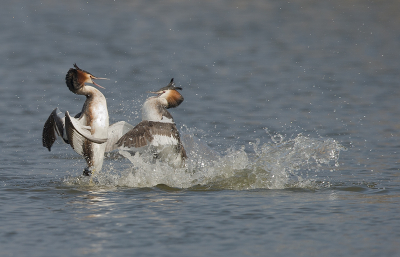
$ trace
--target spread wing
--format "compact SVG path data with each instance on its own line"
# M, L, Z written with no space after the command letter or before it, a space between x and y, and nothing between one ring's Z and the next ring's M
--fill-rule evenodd
M179 133L176 127L175 123L171 123L148 121L142 121L118 140L116 144L118 148L138 148L151 145L157 147L174 146L181 157L183 159L187 158L186 152L180 140Z
M133 148L137 148L145 146L154 139L153 138L151 131L151 126L152 122L146 121L142 121L132 129L122 136L117 142L117 146L120 147Z
M52 112L47 120L44 125L42 135L42 143L44 147L45 147L50 151L52 146L56 139L57 135L63 138L63 140L67 143L68 143L68 139L65 132L65 119L58 115L62 112L59 112L58 108L55 108Z
M78 154L83 155L84 151L83 148L85 139L86 139L92 142L99 144L105 143L107 140L107 138L98 138L91 135L90 128L89 126L85 126L79 122L79 120L75 118L71 117L67 111L65 114L65 125L67 137L69 142L72 147Z
M117 142L117 147L132 148L137 148L145 146L152 143L154 137L158 137L162 136L169 137L179 137L176 127L174 123L170 123L147 121L142 121L132 129L120 138Z
M109 152L114 150L118 148L117 141L126 133L134 128L132 125L124 121L120 121L109 126L108 131L108 138L106 146L105 152Z

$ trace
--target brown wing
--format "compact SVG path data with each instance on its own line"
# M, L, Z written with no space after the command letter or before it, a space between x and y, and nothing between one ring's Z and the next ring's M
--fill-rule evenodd
M116 144L117 144L118 147L124 146L122 147L137 148L142 147L147 145L147 144L153 140L153 137L151 133L151 129L152 123L148 121L142 121L132 129L129 131L118 140Z
M170 123L147 121L142 121L131 130L124 135L118 140L117 145L119 147L137 148L145 146L149 144L153 139L153 135L161 135L178 137L179 141L179 134L174 123Z

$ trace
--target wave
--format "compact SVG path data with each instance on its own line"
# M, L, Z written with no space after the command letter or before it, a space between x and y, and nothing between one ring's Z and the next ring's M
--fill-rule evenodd
M124 161L120 158L113 159L111 165L105 165L102 171L91 178L83 177L65 177L63 183L71 185L87 186L90 184L97 187L131 187L135 188L152 187L160 185L165 185L172 188L199 190L221 190L225 189L236 190L263 189L305 188L314 189L326 186L329 182L314 177L319 172L326 171L333 172L339 165L339 153L347 149L335 140L330 138L312 138L300 134L288 139L281 135L270 135L267 130L266 136L269 142L261 144L261 140L257 139L248 143L252 149L247 152L244 145L236 149L232 145L222 154L210 148L204 140L195 136L195 131L184 127L181 130L181 137L188 156L185 168L174 168L165 163L158 161L149 161L150 155L129 152L120 150L119 154L126 158L129 162Z

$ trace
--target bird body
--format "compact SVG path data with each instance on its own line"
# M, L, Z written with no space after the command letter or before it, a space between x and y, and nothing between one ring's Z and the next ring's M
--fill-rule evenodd
M166 109L177 107L183 102L184 98L177 90L181 90L182 88L174 86L173 78L171 81L168 85L155 92L149 92L157 94L157 96L153 96L147 99L143 105L142 110L142 121L120 138L116 143L116 147L123 149L137 151L149 150L153 152L155 157L166 161L174 166L178 167L184 165L184 161L187 156L184 148L181 142L178 130L172 116Z
M95 171L100 171L102 168L108 135L109 119L106 100L103 94L97 89L91 86L85 85L85 83L91 83L99 87L101 87L92 80L97 79L105 79L96 77L86 71L82 70L74 63L75 68L71 68L66 75L66 83L68 87L73 93L86 96L86 100L83 106L82 111L72 118L67 111L64 118L59 114L58 107L53 111L45 123L42 136L43 146L50 150L56 138L56 134L62 137L64 141L69 144L76 152L84 157L87 163L84 173L86 176Z

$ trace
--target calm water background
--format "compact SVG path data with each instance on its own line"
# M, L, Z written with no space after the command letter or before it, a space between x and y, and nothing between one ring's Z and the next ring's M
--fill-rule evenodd
M399 82L400 44L400 5L398 1L221 1L68 1L64 3L31 0L3 3L0 12L0 150L0 242L1 256L267 256L397 256L400 252L400 180L399 176L400 126ZM71 93L64 84L65 75L74 62L95 75L111 79L101 83L108 102L110 122L125 120L135 125L140 119L140 108L147 96L146 92L166 85L173 76L186 100L178 108L171 111L186 140L186 146L191 155L189 171L174 170L161 164L148 165L133 157L128 160L115 153L108 155L102 172L92 186L80 177L85 163L70 147L58 141L50 153L41 146L41 129L50 112L56 107L74 114L80 111L84 98Z

